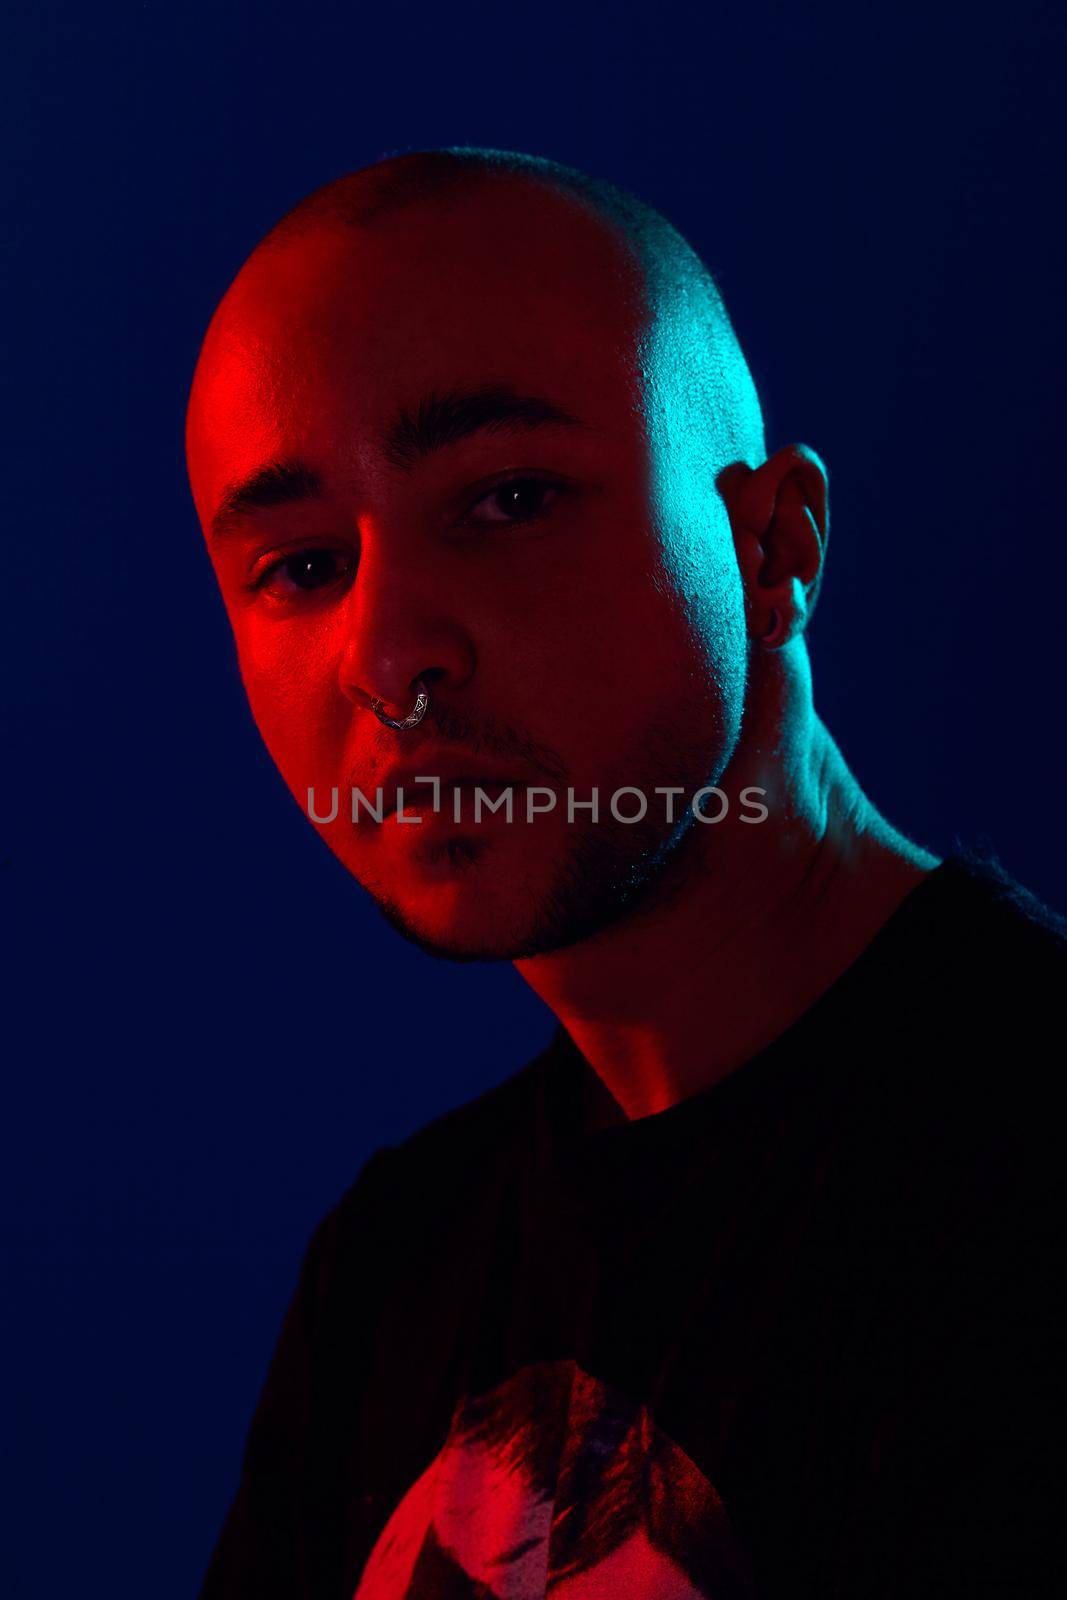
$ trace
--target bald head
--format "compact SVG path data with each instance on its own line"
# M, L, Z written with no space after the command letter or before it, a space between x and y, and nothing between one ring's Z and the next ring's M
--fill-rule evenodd
M517 152L460 147L416 152L386 159L321 186L280 219L259 244L216 313L215 326L225 317L250 270L297 247L310 236L330 230L368 241L388 231L390 224L420 212L443 228L469 226L476 210L488 234L487 250L504 242L491 236L495 209L502 229L510 225L504 196L513 200L525 190L531 206L542 210L553 205L600 228L612 243L601 255L602 281L588 286L596 297L611 296L631 309L633 361L650 430L660 443L654 468L664 500L692 492L694 470L705 480L738 461L756 467L766 456L761 406L751 374L713 276L698 254L662 214L623 189L562 164Z
M331 226L367 232L420 205L446 212L464 197L520 185L555 197L595 219L611 234L619 250L618 293L638 295L645 305L640 357L651 405L659 412L658 423L701 455L705 466L721 467L737 461L756 466L766 454L761 410L757 392L725 306L710 270L684 237L661 213L623 189L564 164L517 152L471 147L457 147L416 152L386 159L331 182L312 192L273 227L258 249L277 249L312 229Z

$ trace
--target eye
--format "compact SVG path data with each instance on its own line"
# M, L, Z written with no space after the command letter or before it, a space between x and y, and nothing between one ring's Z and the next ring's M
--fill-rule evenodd
M484 524L514 524L532 520L546 510L560 492L559 486L545 480L532 478L511 480L497 486L478 500L468 513L470 520Z
M290 598L320 590L338 582L348 575L353 565L353 558L344 552L325 548L310 548L296 551L271 563L254 581L253 587L281 598Z

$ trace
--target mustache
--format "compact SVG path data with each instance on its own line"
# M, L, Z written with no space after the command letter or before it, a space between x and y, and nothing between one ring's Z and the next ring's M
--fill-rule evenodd
M407 730L403 733L386 733L352 765L366 783L372 784L395 760L398 752L417 761L424 750L439 754L446 750L470 756L490 755L503 762L514 760L552 780L561 781L567 776L566 764L558 752L508 723L483 718L477 722L432 699L418 730Z

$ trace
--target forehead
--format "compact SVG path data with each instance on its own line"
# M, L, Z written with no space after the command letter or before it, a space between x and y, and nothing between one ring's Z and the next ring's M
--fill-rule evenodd
M213 319L198 365L189 412L190 465L197 499L279 454L312 450L323 466L360 465L398 407L415 404L428 393L497 384L551 399L596 428L633 430L636 354L643 313L639 274L628 248L605 226L577 205L537 186L495 184L467 195L410 208L367 229L321 224L257 251L243 269Z

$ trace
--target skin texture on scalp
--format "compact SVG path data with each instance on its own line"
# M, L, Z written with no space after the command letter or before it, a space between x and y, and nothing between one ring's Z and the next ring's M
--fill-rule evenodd
M322 224L365 231L409 208L431 204L441 209L479 192L508 181L540 188L581 208L610 232L618 248L614 278L606 287L637 306L633 354L647 430L656 440L651 456L652 492L661 504L663 529L673 528L677 541L671 553L677 566L694 562L697 589L710 589L691 540L681 530L700 525L720 471L734 463L756 466L766 455L762 413L756 387L721 295L709 268L675 226L647 203L611 184L560 163L515 152L462 148L416 153L387 161L327 184L304 199L271 230L258 249L270 251Z
M496 181L519 181L567 198L601 221L621 247L617 288L642 297L649 313L640 352L647 399L685 422L685 443L714 475L731 461L755 465L766 455L760 400L723 300L709 268L676 227L657 210L630 193L560 162L509 151L459 147L400 156L328 183L306 197L272 228L257 249L270 250L323 223L364 230L406 209L427 204L445 205Z

